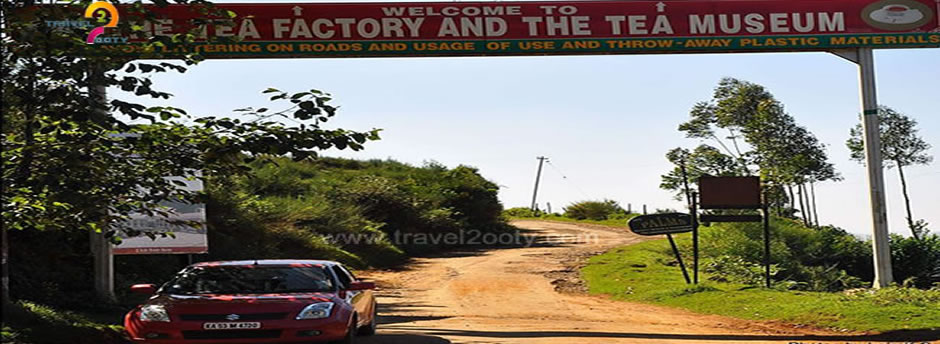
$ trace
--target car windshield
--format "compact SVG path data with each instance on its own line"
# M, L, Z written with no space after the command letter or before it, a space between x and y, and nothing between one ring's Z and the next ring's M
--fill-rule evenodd
M186 269L180 273L163 287L162 292L173 294L247 294L317 292L333 290L334 284L332 279L324 268L319 266L299 267L277 266L249 266L203 266Z

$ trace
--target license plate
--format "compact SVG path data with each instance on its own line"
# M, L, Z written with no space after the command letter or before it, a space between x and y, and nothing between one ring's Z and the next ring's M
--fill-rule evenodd
M257 329L261 328L261 322L226 322L222 323L216 322L211 322L209 323L204 323L203 328L207 330L217 330L240 329Z

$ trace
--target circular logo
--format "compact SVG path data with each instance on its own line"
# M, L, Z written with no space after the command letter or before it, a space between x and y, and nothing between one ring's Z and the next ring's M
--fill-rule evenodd
M881 0L866 6L862 11L862 19L868 24L879 29L895 31L911 30L927 24L933 17L933 12L931 8L920 2L912 0Z
M85 11L84 16L86 18L93 18L97 12L99 15L99 19L103 19L106 12L111 17L106 25L94 28L89 34L86 39L86 43L93 44L98 36L104 33L105 27L116 27L119 20L119 13L116 7L112 4L106 1L96 1L88 6Z

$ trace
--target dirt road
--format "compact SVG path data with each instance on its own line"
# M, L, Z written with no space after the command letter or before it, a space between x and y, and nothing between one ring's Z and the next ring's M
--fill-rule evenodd
M360 342L392 344L482 343L688 343L779 342L783 343L864 342L874 339L845 334L835 334L771 323L746 321L716 316L706 316L669 308L615 301L579 292L576 263L584 257L599 253L611 247L645 240L625 231L601 227L536 221L517 221L514 225L531 231L540 240L531 247L492 249L461 253L443 257L418 259L409 270L398 272L374 272L365 276L379 282L380 324L377 336L360 338Z

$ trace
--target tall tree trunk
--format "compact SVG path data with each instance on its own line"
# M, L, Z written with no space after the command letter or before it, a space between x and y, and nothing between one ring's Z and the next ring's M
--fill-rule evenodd
M791 210L795 210L795 198L792 186L792 184L787 184L787 189L789 193L790 208Z
M803 184L797 184L797 197L799 198L799 202L800 210L801 217L805 226L809 226L808 219L806 213L806 208L805 206L803 194L804 194L803 189Z
M907 191L906 180L903 171L903 165L898 161L894 161L897 165L901 182L902 189L902 193L904 198L907 217L906 218L910 229L914 238L919 240L920 238L917 232L912 215L910 201L909 196Z
M813 210L810 201L810 197L808 189L805 183L802 183L800 186L802 192L802 196L805 198L807 212L806 213L806 220L807 218L806 225L809 227L814 227L813 216Z
M814 186L814 182L810 181L810 192L811 192L813 215L816 228L817 227L819 227L820 223L819 224L818 213L816 203L815 190Z

